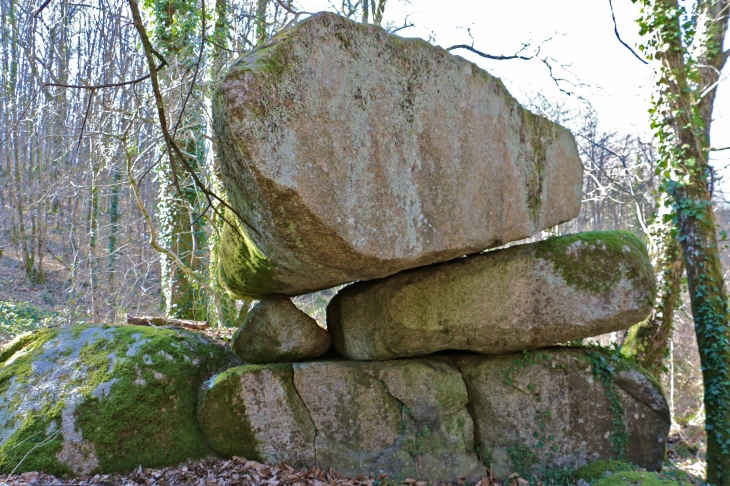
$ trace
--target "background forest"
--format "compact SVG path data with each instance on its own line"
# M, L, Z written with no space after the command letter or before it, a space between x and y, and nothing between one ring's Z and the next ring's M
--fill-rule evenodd
M0 0L0 241L0 343L22 331L42 326L77 323L126 323L127 315L160 315L211 322L213 326L236 327L252 303L231 300L217 282L217 247L225 213L211 132L211 94L217 78L230 64L297 18L296 5L289 0L215 0L209 4L183 0L144 0L135 14L127 0L102 0L89 4L65 0L49 0L39 6L28 0ZM589 105L579 112L539 96L521 103L574 131L584 166L584 202L578 219L537 235L535 239L581 231L627 229L643 236L648 243L659 241L667 223L657 211L660 181L656 143L630 133L602 132ZM666 361L662 353L658 360L677 421L702 426L702 380L690 306L679 267L679 300L663 312L675 318ZM348 0L336 6L341 15L381 25L386 0L361 3ZM326 304L334 290L295 298L298 305L323 323ZM730 230L730 209L714 176L711 180L718 231ZM620 333L599 338L600 344L623 343L627 335ZM393 33L403 29L403 22L383 26ZM723 268L728 268L730 253L722 246ZM690 439L682 447L701 452ZM141 30L149 36L148 42L140 41Z

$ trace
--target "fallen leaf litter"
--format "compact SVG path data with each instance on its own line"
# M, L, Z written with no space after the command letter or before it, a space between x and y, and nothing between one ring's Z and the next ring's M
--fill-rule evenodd
M0 486L141 486L174 486L179 485L202 486L222 486L226 485L241 486L302 486L306 485L323 486L384 486L388 485L429 486L438 486L468 484L465 479L450 483L418 481L411 478L403 480L391 480L384 475L376 476L367 476L360 474L353 477L346 477L332 471L326 471L316 468L296 468L283 464L272 466L238 457L228 460L211 458L187 463L183 465L158 469L143 469L141 466L128 475L115 474L95 475L64 480L51 475L35 472L10 475L0 475ZM472 486L501 486L501 484L486 477Z

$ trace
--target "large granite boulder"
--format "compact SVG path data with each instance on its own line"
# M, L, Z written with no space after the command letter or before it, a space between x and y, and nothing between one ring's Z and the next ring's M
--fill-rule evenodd
M316 358L327 352L331 344L331 338L327 331L319 326L315 320L296 307L288 297L275 297L260 301L250 310L241 326L232 337L231 348L242 361L250 363L265 363L290 362L310 358Z
M462 477L475 479L486 471L475 453L473 422L466 409L468 398L466 388L457 368L445 358L381 362L324 361L292 364L254 365L233 368L211 380L204 392L199 413L202 427L212 448L224 456L240 455L261 461L278 462L309 466L313 465L351 475L362 473L385 473L394 478L412 477L433 480L455 481Z
M237 229L225 226L221 243L221 280L234 295L260 298L272 294L298 295L348 282L383 277L407 269L451 259L519 239L578 216L582 185L582 167L572 135L565 129L522 108L499 80L472 64L422 40L397 37L376 26L359 24L330 13L319 13L285 31L241 59L220 83L213 100L214 125L221 172L229 204L241 218Z
M469 392L470 402L468 406L476 426L476 443L496 474L504 475L516 470L539 472L554 469L576 468L590 462L603 459L623 459L650 470L659 470L663 462L670 423L669 409L660 387L649 375L626 361L614 359L596 350L569 348L546 350L536 354L493 356L456 356L451 359L460 369Z
M341 290L330 303L327 310L328 327L337 351L345 357L360 360L380 360L424 355L444 350L466 350L488 354L497 354L544 347L627 328L645 318L652 308L655 290L654 273L643 243L633 234L626 232L592 232L552 238L536 243L511 247L403 272L387 278L354 284Z
M132 326L78 326L37 330L12 342L0 356L0 469L7 472L42 471L61 476L99 472L125 472L140 466L157 467L174 465L187 459L203 457L211 454L197 421L196 412L199 388L210 375L236 363L235 357L225 348L197 334L180 330Z

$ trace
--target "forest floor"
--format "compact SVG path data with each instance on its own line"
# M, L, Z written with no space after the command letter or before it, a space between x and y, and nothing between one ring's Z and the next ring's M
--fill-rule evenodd
M443 485L447 483L429 483L408 478L401 481L389 480L386 476L368 477L361 475L349 477L315 468L294 468L283 464L273 466L235 457L230 460L211 458L188 462L179 466L159 469L138 469L127 475L114 474L89 476L65 480L53 476L35 472L28 472L18 475L0 475L0 486L34 486L38 485L61 486L81 486L104 485L127 486L169 486L186 485L193 486L256 485L279 486L311 485L320 486L376 486L397 485L412 486ZM705 473L703 427L685 427L680 430L674 431L670 437L667 456L662 476L680 483L695 486L704 486L703 478ZM468 484L475 486L547 486L552 483L535 478L524 480L514 473L509 478L501 479L491 476L485 477L475 484L463 480L449 484L455 485Z

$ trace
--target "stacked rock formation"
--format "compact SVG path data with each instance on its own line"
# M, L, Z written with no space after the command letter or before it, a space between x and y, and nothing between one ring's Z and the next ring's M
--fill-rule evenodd
M576 467L595 459L622 457L652 470L661 467L669 424L668 407L658 385L639 369L594 350L554 347L558 344L627 328L647 317L653 303L655 282L645 246L629 232L583 233L489 251L576 217L580 208L583 167L569 131L520 107L497 79L469 62L420 40L398 38L378 27L359 24L322 12L291 28L238 62L221 82L214 99L214 120L222 172L229 203L238 217L238 228L225 228L221 245L221 280L233 295L261 299L232 340L232 348L246 364L214 377L203 394L198 418L210 446L221 455L334 469L345 474L371 473L445 481L479 477L488 467L500 475L518 468ZM326 333L286 298L353 281L329 302ZM332 342L336 352L316 361Z
M179 330L97 326L54 329L15 341L0 353L0 467L71 474L119 471L139 466L161 466L210 453L301 466L317 466L350 475L387 473L390 477L451 481L493 473L575 467L596 459L623 458L651 470L661 467L669 425L668 407L658 384L636 366L594 349L555 345L629 327L649 315L655 292L653 272L642 242L627 232L583 233L489 251L578 216L583 169L569 131L520 107L499 80L466 61L421 40L403 38L323 12L295 25L239 61L222 81L214 99L214 120L223 179L236 228L226 227L221 240L221 279L233 295L259 298L230 345L243 364L214 342ZM292 304L289 297L354 281L329 302L326 331Z

